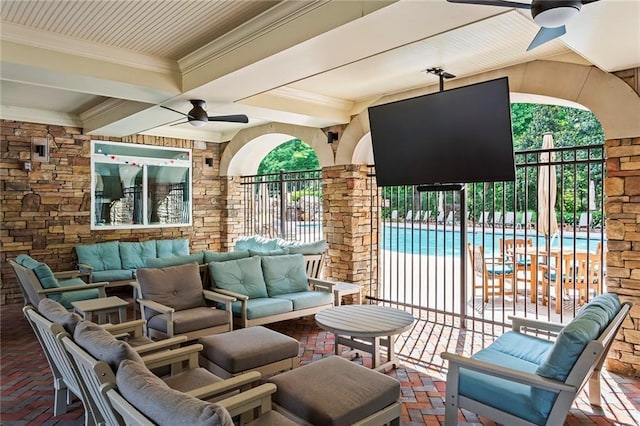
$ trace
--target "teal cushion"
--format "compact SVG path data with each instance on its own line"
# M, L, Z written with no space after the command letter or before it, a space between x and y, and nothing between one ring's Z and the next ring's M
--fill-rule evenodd
M544 362L537 369L536 374L561 381L565 381L578 358L590 340L596 340L608 325L611 320L610 315L611 311L602 307L615 303L615 299L608 296L604 298L594 298L595 303L590 303L581 309L573 320L562 329ZM538 400L538 408L541 413L548 412L555 401L555 394L538 389L533 389L531 397Z
M126 269L127 270L118 269L116 270L109 270L94 272L92 275L92 281L94 282L109 281L134 280L134 270Z
M120 253L122 264L122 269L135 269L145 267L147 258L156 258L156 242L152 240L151 241L137 242L121 242L119 246Z
M80 290L57 294L50 295L49 298L56 301L62 305L67 309L72 309L73 307L71 303L76 301L89 300L99 298L99 289L87 289L85 290ZM80 278L74 278L72 279L59 281L61 287L67 287L87 284Z
M86 264L92 266L94 272L98 271L113 270L119 270L123 269L120 254L118 241L111 241L113 242L108 242L84 245L78 245L75 247L79 263Z
M61 287L59 282L48 265L37 261L24 253L16 257L16 262L26 268L33 270L41 285L45 289Z
M527 385L462 368L460 370L459 393L470 398L525 419L535 424L545 424L546 416L540 413L536 408L537 401L531 398L531 387ZM493 345L474 354L471 358L533 374L539 365L492 349Z
M274 250L279 248L276 239L270 239L259 236L252 236L248 237L244 236L246 237L241 237L236 240L234 251L245 250L265 251Z
M608 320L607 323L611 321L619 312L621 307L621 303L617 294L611 293L605 293L592 299L588 304L583 307L581 311L587 309L587 310L599 308L603 310L607 316Z
M299 310L321 306L326 305L333 305L333 294L325 291L303 291L303 292L284 294L274 296L274 298L283 299L291 301L293 305L293 310Z
M310 290L306 273L306 266L303 255L296 254L294 255L272 256L262 257L262 269L267 290L270 297L285 294L301 292Z
M279 242L279 246L288 248L290 254L298 254L309 255L320 254L324 253L328 249L328 245L326 240L322 239L314 242L302 243L304 242L289 242L283 240Z
M209 270L216 287L245 295L251 298L261 298L268 297L267 290L261 269L259 257L251 257L242 259L231 260L224 262L213 262L209 263Z
M200 264L204 264L204 255L203 251L202 251L189 255L175 256L164 258L146 258L146 267L151 268L162 268L172 266L176 266L194 262Z
M271 298L257 298L247 300L247 319L255 319L287 312L291 312L293 309L293 303L290 301L285 299ZM241 302L232 302L232 310L235 316L241 315Z
M280 249L268 250L256 250L250 249L248 250L251 257L252 256L278 256L285 255L289 254L289 250L286 248L278 248Z
M229 260L235 260L249 257L250 255L249 250L239 250L231 252L216 252L208 250L204 250L204 263L217 262L223 262Z
M498 351L517 358L539 365L545 361L549 351L554 343L553 341L514 331L508 331L502 335L495 341L491 345L492 350Z
M497 263L495 264L486 263L486 268L488 275L493 276L500 275L509 274L513 273L513 267L509 265L505 265Z
M167 257L189 255L189 239L170 239L168 240L156 240L156 256L159 258L163 258Z

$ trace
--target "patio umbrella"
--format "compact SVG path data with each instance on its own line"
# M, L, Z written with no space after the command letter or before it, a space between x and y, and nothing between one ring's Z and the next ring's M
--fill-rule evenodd
M588 194L589 200L589 210L592 211L597 209L596 200L596 196L595 183L592 179L589 184L589 196Z
M555 209L557 188L556 177L556 170L554 165L544 165L544 163L555 161L555 154L547 152L543 152L540 156L540 161L541 165L539 170L538 189L538 209L537 222L538 232L544 234L548 243L549 237L557 232L558 227ZM554 148L553 137L551 133L546 133L543 137L542 149L545 150Z

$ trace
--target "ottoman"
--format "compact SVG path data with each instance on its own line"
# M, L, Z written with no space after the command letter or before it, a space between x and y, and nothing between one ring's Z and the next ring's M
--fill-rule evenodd
M291 418L305 424L342 426L357 423L379 425L388 423L399 426L401 410L401 404L398 400L400 396L400 384L397 380L377 371L369 369L338 356L333 355L292 370L271 377L268 381L277 386L277 391L272 397L277 410Z
M264 376L270 375L297 367L299 363L299 342L295 339L262 326L255 326L200 338L199 343L203 345L203 349L200 353L200 365L222 378L228 378L251 370L258 371Z

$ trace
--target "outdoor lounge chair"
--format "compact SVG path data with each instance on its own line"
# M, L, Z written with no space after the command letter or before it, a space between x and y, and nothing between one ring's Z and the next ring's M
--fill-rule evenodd
M580 215L579 219L578 226L577 225L578 230L585 230L585 231L590 229L592 224L592 218L590 213L584 212Z
M506 212L504 218L504 225L507 227L514 227L515 225L515 213L513 212Z
M407 222L411 222L413 219L413 211L411 210L409 210L406 215L405 220Z
M169 387L180 392L184 392L202 400L234 392L240 389L249 389L254 382L260 379L260 373L254 372L243 374L227 380L223 380L203 368L199 367L198 354L203 347L197 344L170 350L157 352L140 357L126 342L118 341L95 324L82 320L76 328L73 339L67 334L57 335L72 360L76 373L84 385L84 400L93 405L93 409L100 423L111 424L123 424L117 413L113 409L105 396L110 384L116 383L116 373L123 362L128 361L146 369L152 369L169 366L173 374L161 378Z
M493 213L492 224L495 226L502 226L502 221L501 223L502 217L502 213L500 212L495 212Z
M146 323L148 337L164 338L184 335L190 340L216 333L232 331L232 317L231 304L236 298L203 289L198 263L193 262L187 264L162 268L139 268L136 275L138 284L140 311ZM207 306L207 301L224 305L225 309Z
M492 223L489 221L490 215L491 213L487 211L483 212L482 212L476 223L478 225L489 225Z
M93 299L106 296L105 290L106 282L87 284L79 277L84 274L80 271L68 271L53 273L47 264L36 261L28 255L18 255L15 259L9 259L8 262L14 271L23 294L25 305L30 304L34 306L38 306L39 301L45 298L51 298L59 302L67 309L73 309L71 303L75 301Z
M574 400L585 385L589 381L589 400L592 405L600 406L600 371L615 337L631 307L629 301L621 304L616 294L605 294L594 299L580 311L572 321L566 325L523 318L512 317L512 330L499 337L496 341L470 358L450 353L441 353L442 358L448 361L445 407L445 425L450 426L457 425L459 407L506 425L562 425ZM557 336L553 341L524 332L550 333Z
M432 213L428 210L426 210L422 218L422 222L427 223L429 223L428 222L430 218L430 213Z

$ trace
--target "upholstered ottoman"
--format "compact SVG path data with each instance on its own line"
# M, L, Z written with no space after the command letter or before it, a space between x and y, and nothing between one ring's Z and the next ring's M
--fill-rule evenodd
M295 339L280 333L261 326L256 326L200 338L199 341L204 347L200 354L200 364L213 373L223 378L228 378L252 370L261 372L263 376L270 375L297 367L299 363L299 342Z
M400 383L389 376L354 363L338 356L331 356L271 377L268 381L277 385L277 390L273 397L276 409L291 418L314 425L351 425L357 422L365 424L384 424L389 423L398 425L401 412L401 405L398 401L400 394Z

